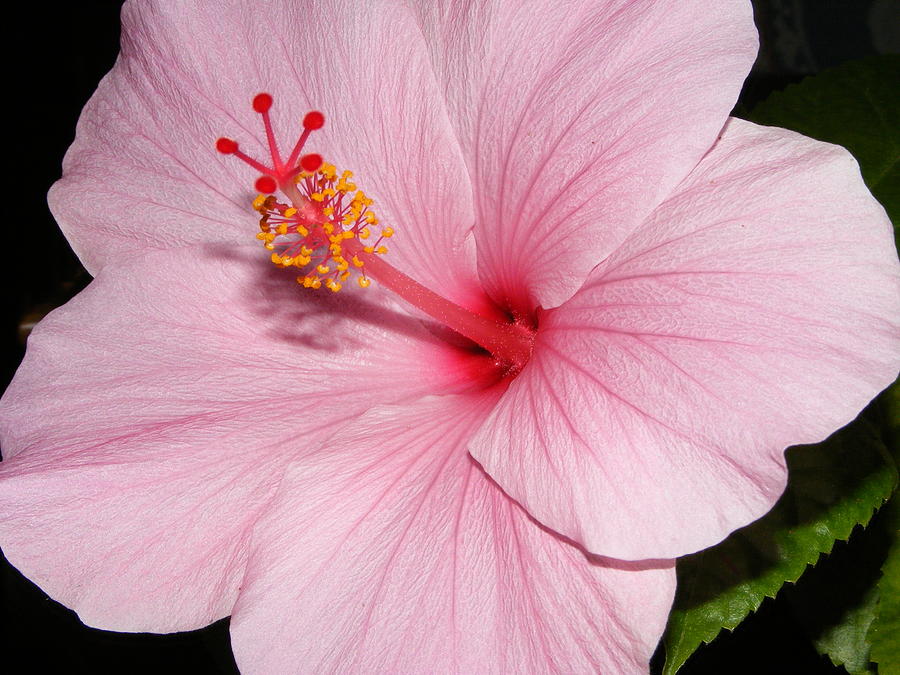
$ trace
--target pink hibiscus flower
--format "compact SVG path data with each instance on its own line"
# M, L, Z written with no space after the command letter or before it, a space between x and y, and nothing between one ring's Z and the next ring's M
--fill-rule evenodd
M865 188L847 152L791 133L726 118L756 51L750 3L678 1L370 3L129 3L124 10L122 56L86 108L50 204L95 282L41 323L0 409L0 543L11 562L90 625L119 631L191 630L231 614L234 654L244 672L344 671L385 672L643 672L663 629L675 585L672 558L713 544L766 511L784 488L784 447L818 441L847 422L897 374L900 272L886 215ZM306 148L354 174L383 222L396 230L388 256L359 252L370 271L384 261L484 323L486 350L427 319L431 301L408 305L378 283L333 294L299 287L260 251L247 167L212 153L211 142L225 132L259 157L268 145L250 101L260 90L274 93L273 129L296 129L306 110L323 110L328 121ZM509 349L489 338L513 335Z

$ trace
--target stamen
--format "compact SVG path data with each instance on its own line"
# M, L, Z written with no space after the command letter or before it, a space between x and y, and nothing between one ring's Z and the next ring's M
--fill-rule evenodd
M387 247L379 244L394 233L393 228L382 227L372 206L373 202L352 180L352 172L340 172L332 165L323 162L320 155L310 154L302 157L300 169L292 183L281 188L290 199L290 205L273 196L258 195L253 207L261 214L259 238L272 253L272 262L281 267L296 267L306 272L297 281L307 286L317 279L334 293L343 288L342 283L355 273L365 280L364 287L369 285L362 253L385 255ZM372 227L379 235L373 247L356 247L348 254L350 242L360 237L373 237ZM271 184L263 184L267 176L256 181L261 193L273 192Z
M325 118L321 112L311 110L303 117L303 130L286 162L281 161L269 115L273 100L271 95L262 92L253 99L253 109L262 116L272 166L267 166L243 153L235 140L223 137L215 141L218 152L236 157L262 174L254 183L259 195L253 200L253 208L260 214L258 238L270 253L271 262L282 268L294 267L301 271L296 281L305 287L317 289L323 286L337 293L354 273L361 288L369 287L373 278L427 314L485 348L510 369L519 370L530 357L534 336L534 329L519 323L499 322L474 313L445 299L388 264L382 258L388 251L385 241L394 235L394 228L381 224L373 207L373 200L358 188L350 171L340 172L316 153L301 154L310 134L324 126ZM282 202L274 193L280 190L287 199Z

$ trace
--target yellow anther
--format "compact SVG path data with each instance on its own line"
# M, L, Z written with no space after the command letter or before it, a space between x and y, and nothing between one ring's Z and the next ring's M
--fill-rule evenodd
M282 268L293 267L304 270L295 278L299 284L309 288L320 288L323 284L336 293L350 277L352 269L368 269L363 255L384 254L389 250L383 241L395 234L392 227L383 227L372 207L373 200L353 183L353 171L338 172L333 164L324 164L314 172L300 172L296 175L299 192L308 199L321 205L321 220L310 224L301 214L299 208L280 203L275 196L259 194L253 201L253 206L259 213L260 232L256 236L271 253L272 262ZM370 240L372 245L363 247L359 254L344 257L343 245L345 240ZM358 282L362 288L370 287L371 279L363 274ZM281 238L296 235L295 239L289 241Z

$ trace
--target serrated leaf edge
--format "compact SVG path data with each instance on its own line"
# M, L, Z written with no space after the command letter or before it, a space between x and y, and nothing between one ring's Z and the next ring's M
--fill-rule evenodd
M830 554L834 547L835 542L840 541L844 542L848 541L854 529L858 526L866 527L876 512L882 508L890 499L896 491L897 485L895 480L895 486L891 495L883 499L881 503L871 508L869 513L863 520L853 524L848 531L832 539L827 549L820 549L813 560L804 562L800 571L791 571L789 575L774 594L765 593L757 600L753 601L755 605L735 623L731 624L727 623L722 625L708 638L702 637L700 643L678 663L670 666L668 651L666 655L666 660L663 667L663 675L675 675L697 649L702 645L709 645L725 630L731 632L752 614L756 613L766 598L775 599L787 583L795 584L809 567L814 567L818 563L822 556Z

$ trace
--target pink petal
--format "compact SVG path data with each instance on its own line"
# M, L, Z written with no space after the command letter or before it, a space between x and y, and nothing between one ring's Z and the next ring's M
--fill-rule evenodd
M845 150L783 131L732 119L718 144L669 200L604 263L570 302L543 317L533 360L513 384L470 448L488 472L540 521L598 553L624 559L676 556L707 547L768 511L785 484L784 447L819 441L850 421L875 394L895 379L900 361L900 271L886 214L863 186L856 163Z
M54 598L73 609L90 625L115 630L161 632L197 628L230 613L242 577L248 533L276 488L285 465L317 446L335 424L360 414L375 403L400 401L430 391L448 390L461 375L442 365L447 350L414 321L343 297L341 311L332 299L303 291L254 248L223 254L170 251L148 256L125 267L107 266L86 291L42 322L30 340L26 358L0 405L0 434L5 459L0 465L0 540L8 560Z
M245 241L255 221L250 205L256 173L238 160L217 154L213 145L218 136L234 137L246 152L268 162L261 118L249 106L254 95L263 90L274 94L273 123L285 155L299 136L302 114L313 108L326 113L326 128L313 134L308 147L343 169L353 170L358 185L375 199L375 208L382 222L392 224L397 232L391 258L419 280L458 297L476 285L473 245L466 242L474 218L468 176L416 23L407 11L389 4L340 1L295 3L286 0L263 3L128 3L123 10L123 50L113 71L103 81L80 119L77 138L64 163L64 177L51 191L51 207L77 252L92 273L113 259L150 249L180 247L201 242Z
M589 672L646 673L648 660L663 629L674 589L673 563L606 565L539 526L495 486L465 452L465 442L496 400L496 393L477 397L432 397L401 407L381 407L338 429L323 449L290 467L270 512L254 533L254 549L231 625L233 649L242 672L380 672L389 673Z
M534 303L548 308L561 304L580 287L592 268L610 253L637 227L710 148L726 119L755 56L757 43L750 2L729 0L675 0L649 3L626 0L494 2L471 0L446 4L423 0L418 3L436 72L446 88L449 110L473 178L477 216L476 232L481 276L493 296L519 306Z

